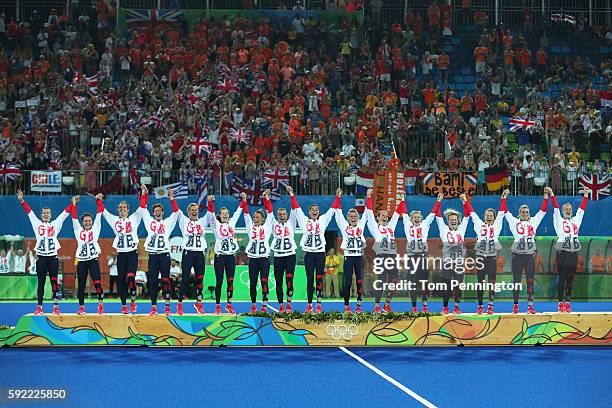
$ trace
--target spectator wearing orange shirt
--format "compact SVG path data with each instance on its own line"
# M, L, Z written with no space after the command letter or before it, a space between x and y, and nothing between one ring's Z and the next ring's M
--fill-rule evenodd
M481 73L485 70L487 58L489 51L488 47L482 45L475 48L473 53L475 58L475 69L476 73Z
M469 92L466 92L464 96L461 99L461 112L464 119L467 122L472 115L473 111L473 99L469 94Z
M540 48L536 53L536 57L537 71L541 74L542 74L546 71L547 57L548 57L546 51L542 48Z
M439 33L440 15L440 9L437 4L436 0L433 0L432 4L428 8L428 12L427 10L429 25L430 33L435 37L437 37Z
M592 273L605 273L605 259L603 255L601 254L601 250L602 249L598 248L595 250L595 254L591 257L591 269Z
M449 61L449 56L442 50L440 54L438 56L437 65L440 71L441 79L442 84L446 84L448 80L448 70L450 59Z

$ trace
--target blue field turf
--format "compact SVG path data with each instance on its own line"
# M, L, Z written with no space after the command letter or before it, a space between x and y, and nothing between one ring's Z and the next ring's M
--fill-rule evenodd
M0 387L5 394L7 388L60 388L68 390L68 402L43 406L148 407L190 406L245 407L317 406L322 407L417 407L424 406L338 348L320 349L238 349L232 348L184 349L112 348L56 348L52 349L1 349ZM609 407L609 370L612 363L612 347L589 347L467 348L376 349L355 348L350 350L438 407L594 407ZM17 406L4 401L0 399L0 406Z

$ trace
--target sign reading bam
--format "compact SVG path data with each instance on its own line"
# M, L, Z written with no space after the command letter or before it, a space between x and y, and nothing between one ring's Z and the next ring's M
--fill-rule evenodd
M475 173L428 173L423 180L425 194L435 196L441 193L444 194L444 198L454 198L459 197L462 193L472 197L476 193L477 179Z
M403 171L383 171L381 170L376 173L374 177L373 190L373 210L375 214L382 210L387 210L391 214L395 211L396 205L401 201L400 193L405 192L405 176Z

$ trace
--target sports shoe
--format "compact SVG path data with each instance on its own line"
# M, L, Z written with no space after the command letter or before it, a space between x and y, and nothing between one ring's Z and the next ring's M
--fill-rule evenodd
M149 316L154 316L158 314L157 312L157 308L156 305L152 305L151 308L151 312L150 310Z
M374 309L374 313L380 313L380 305L378 304L376 304Z
M449 311L448 307L443 307L442 312L440 312L444 315L446 315L450 312Z
M54 305L53 308L53 314L57 315L61 315L59 308L59 306L58 305Z
M86 313L84 306L80 306L76 314L79 315L85 315Z
M201 315L205 313L202 305L201 302L197 302L194 304L194 308L195 308L197 313Z
M454 306L453 313L456 314L461 314L462 312L460 310L459 306Z
M250 311L251 314L256 314L257 312L257 308L256 304L252 304Z
M132 301L130 305L130 313L135 313L137 310L137 305L135 301Z
M518 304L514 304L513 307L512 313L514 314L518 314L519 310L519 308Z
M100 303L98 304L97 313L100 315L104 314L104 307L102 303Z
M530 314L536 314L536 312L533 306L534 305L530 305L529 304L527 313Z
M171 314L170 306L165 306L165 309L164 314L167 316Z
M177 306L177 314L181 316L184 314L183 305L182 301L181 303L180 301Z
M349 307L351 306L345 306L344 314L345 313L351 314L352 312L351 308Z
M35 311L34 310L34 315L40 315L44 314L44 313L43 309L41 305L38 305Z
M262 306L261 311L263 313L267 313L267 306Z
M488 315L492 315L494 313L493 306L494 305L489 304L491 305L488 305L487 309L487 313Z
M313 311L313 309L312 304L308 304L306 309L304 313L312 313Z
M427 313L428 311L427 305L422 305L422 311L423 313Z
M418 309L417 306L413 306L412 309L412 313L418 313Z
M124 314L128 314L128 310L127 305L122 305L121 313Z
M278 311L280 313L284 313L285 311L284 306L285 305L281 304L280 303Z
M566 313L571 313L572 311L571 307L570 302L566 302L565 305L565 309Z
M321 304L319 304L321 303L317 304L316 309L316 314L319 314L323 312L323 310Z
M286 307L286 309L285 309L287 313L292 313L292 311L291 302L287 302Z
M357 306L355 310L355 313L359 314L362 313L362 309L361 306Z
M392 311L390 304L386 303L385 302L385 306L384 304L382 311L383 309L383 312L387 313L391 313Z
M226 304L225 310L230 314L236 314L236 313L232 305L233 304Z
M215 309L215 314L219 315L221 312L221 308L220 304L216 304Z
M483 305L478 305L477 310L477 312L475 312L479 315L482 315L483 311Z
M559 302L558 305L558 313L565 313L566 311L565 304L563 302Z

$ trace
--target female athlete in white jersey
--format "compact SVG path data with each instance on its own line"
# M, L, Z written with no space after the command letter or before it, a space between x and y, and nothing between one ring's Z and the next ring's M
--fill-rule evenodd
M220 304L222 287L225 273L227 280L227 298L226 311L233 314L235 313L231 302L233 296L235 268L236 263L235 259L235 255L238 249L235 234L235 226L244 208L247 204L245 193L241 193L241 201L237 209L230 219L228 208L222 207L216 216L214 206L215 196L208 196L208 207L207 218L215 238L214 254L215 252L214 267L216 279L215 293L216 307L215 312L220 313L221 309Z
M173 212L168 218L164 219L164 209L162 205L158 203L152 207L153 216L152 218L148 211L143 211L143 223L147 232L147 237L143 246L148 253L148 278L150 291L151 307L150 315L156 315L158 310L156 306L159 288L159 281L161 276L162 287L165 303L165 314L170 315L170 265L171 261L170 256L170 235L174 229L179 215L179 208L174 198L173 190L169 188L168 193Z
M136 312L136 285L135 278L138 266L138 228L141 221L143 212L146 211L146 186L141 185L141 190L140 207L133 213L129 216L129 204L125 201L121 201L118 206L118 210L119 216L115 216L104 209L103 216L112 229L115 235L113 246L117 252L118 286L118 290L122 305L122 313L127 315L128 311L126 304L127 292L129 288L131 298L130 313Z
M323 280L325 264L325 256L326 242L324 234L326 229L334 215L334 209L330 208L325 214L320 215L320 207L316 204L312 204L309 208L309 217L306 216L299 205L291 187L286 188L291 197L292 205L292 210L303 233L300 243L302 249L305 253L304 258L305 269L307 277L307 291L308 305L304 313L311 313L313 310L312 303L314 291L314 284L316 279L317 302L316 313L322 313L322 308Z
M397 247L395 239L395 230L400 217L402 209L405 208L405 202L401 201L398 205L390 220L386 210L379 210L375 218L372 208L372 196L373 189L367 190L366 207L364 216L367 220L368 228L375 240L373 248L376 254L375 265L378 263L379 267L387 264L387 259L392 259L392 265L395 265L391 269L385 268L381 276L383 284L395 283L398 276L398 272L396 266ZM380 302L382 298L384 288L375 291L375 313L381 313ZM387 296L382 310L385 312L391 312L391 302L393 295L393 290L387 290Z
M559 277L558 286L558 310L561 314L565 312L570 313L572 311L570 303L574 276L577 270L578 256L581 246L578 236L588 200L588 191L585 192L580 205L574 217L572 217L573 211L572 205L569 203L564 204L562 208L563 213L561 214L556 197L551 188L547 188L554 207L553 214L553 223L558 239L555 244L556 254L556 263ZM563 303L563 297L565 293L565 303Z
M251 313L257 313L256 298L258 277L261 281L262 293L262 312L267 312L267 306L269 290L269 286L268 282L270 265L270 247L269 243L272 233L272 229L274 221L274 216L271 203L269 197L270 189L263 192L263 199L267 214L265 217L263 210L257 210L251 219L248 210L248 205L245 203L243 207L246 229L249 239L246 249L246 253L249 260L248 268L249 268L250 293L252 305L251 308Z
M422 291L422 311L427 313L427 287L425 286L428 280L428 272L427 261L429 247L428 246L428 237L430 227L435 218L440 206L440 202L437 199L432 210L424 220L420 211L413 211L408 214L407 208L402 208L402 219L407 242L406 252L414 269L410 271L410 281L414 283L415 289L410 291L412 307L412 312L418 312L417 305L417 292Z
M285 208L279 208L277 211L277 216L272 228L273 233L272 248L274 255L273 259L277 298L279 305L279 312L292 312L291 303L294 288L293 284L296 261L296 252L297 246L295 242L294 235L297 221L295 217L295 213L292 211L290 216ZM287 294L287 299L286 310L283 304L283 279L286 278ZM270 200L263 202L269 212L273 209Z
M347 215L348 221L343 216L341 205L342 190L338 188L335 200L332 206L335 211L335 218L342 235L342 242L341 246L344 256L344 282L342 291L344 300L345 309L345 313L351 313L351 309L349 303L353 274L355 275L357 291L357 300L356 313L361 313L363 288L363 257L366 241L364 235L367 219L365 216L360 219L357 210L353 208L349 210Z
M97 207L97 212L94 220L90 213L84 213L81 217L81 224L78 219L77 204L79 200L78 196L72 198L72 218L74 234L77 241L77 246L76 257L78 261L77 266L78 289L77 294L79 305L78 315L85 315L84 300L85 289L88 277L90 275L94 285L98 298L98 314L103 314L104 310L103 305L104 292L101 283L101 272L98 258L102 252L98 243L101 227L101 218L104 207L102 201L102 195L100 194L96 197Z
M476 269L478 282L483 284L487 282L492 285L496 284L497 256L502 247L499 241L499 236L503 226L504 215L507 210L506 200L507 194L503 192L499 210L496 214L495 209L489 208L484 212L484 223L475 212L469 201L466 201L466 206L473 223L474 230L478 239L475 244L475 250L478 262ZM477 314L483 314L483 303L484 291L477 287L477 297L478 301ZM493 314L493 305L495 296L495 292L492 287L489 291L489 299L487 311L489 315Z
M66 219L70 216L72 203L66 207L66 208L55 220L51 221L52 214L50 208L46 207L42 209L40 219L35 215L23 197L23 192L19 189L16 194L29 219L36 238L36 244L35 251L37 256L36 263L36 269L38 280L37 296L38 306L34 313L36 316L44 313L42 307L43 302L45 281L48 273L51 284L54 305L53 310L53 314L60 314L57 295L59 291L58 278L59 265L58 256L58 251L60 244L57 238Z

